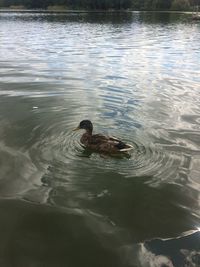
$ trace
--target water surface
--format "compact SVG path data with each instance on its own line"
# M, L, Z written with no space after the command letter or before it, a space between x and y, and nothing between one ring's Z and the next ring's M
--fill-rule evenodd
M0 223L0 265L5 267L40 266L56 267L97 266L111 267L152 266L200 266L200 177L200 23L191 21L189 15L172 13L80 13L53 14L43 13L5 13L0 13L0 201L1 218ZM81 132L71 132L85 118L93 120L95 131L120 137L135 147L128 158L103 157L95 153L90 154L84 151L80 144Z

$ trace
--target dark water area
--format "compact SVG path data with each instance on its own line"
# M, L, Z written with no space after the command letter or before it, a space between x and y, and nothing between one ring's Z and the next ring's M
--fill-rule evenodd
M1 12L0 17L0 217L0 266L5 267L133 267L200 266L200 23L191 21L191 15L182 13L79 13L11 13ZM135 147L128 158L103 157L96 153L87 153L80 144L81 133L72 131L83 118L92 120L95 132L118 136Z

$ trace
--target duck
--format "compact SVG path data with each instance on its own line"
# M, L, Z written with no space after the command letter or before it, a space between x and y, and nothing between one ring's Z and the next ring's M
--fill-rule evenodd
M129 151L133 149L133 145L127 144L119 139L111 136L107 136L100 134L93 134L93 125L91 121L89 120L83 120L79 123L78 127L73 130L73 131L82 130L80 129L85 130L85 132L81 137L80 141L82 145L86 148L97 152L109 154L127 153Z

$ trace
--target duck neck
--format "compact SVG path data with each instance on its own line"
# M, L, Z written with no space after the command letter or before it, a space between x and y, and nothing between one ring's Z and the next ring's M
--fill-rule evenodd
M91 129L87 129L86 132L86 134L92 136L92 130Z

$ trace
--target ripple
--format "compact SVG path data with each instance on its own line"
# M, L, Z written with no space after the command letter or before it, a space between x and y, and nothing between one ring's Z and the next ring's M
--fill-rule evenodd
M96 172L105 172L114 170L128 178L132 178L142 176L152 176L153 178L150 182L155 185L165 181L169 183L174 175L177 175L177 170L181 164L183 156L179 155L178 153L166 151L161 147L153 143L147 144L145 141L146 137L141 129L136 133L131 140L127 133L122 140L131 144L134 148L132 152L129 152L129 157L123 157L103 156L98 153L85 150L80 143L80 139L82 132L64 131L65 124L70 125L72 130L75 126L72 122L60 121L57 123L52 125L45 130L39 140L35 143L31 149L38 152L41 162L52 162L56 160L65 164L68 170L71 168L74 161L82 168L96 168ZM37 127L36 132L39 130ZM58 131L55 129L61 129Z

